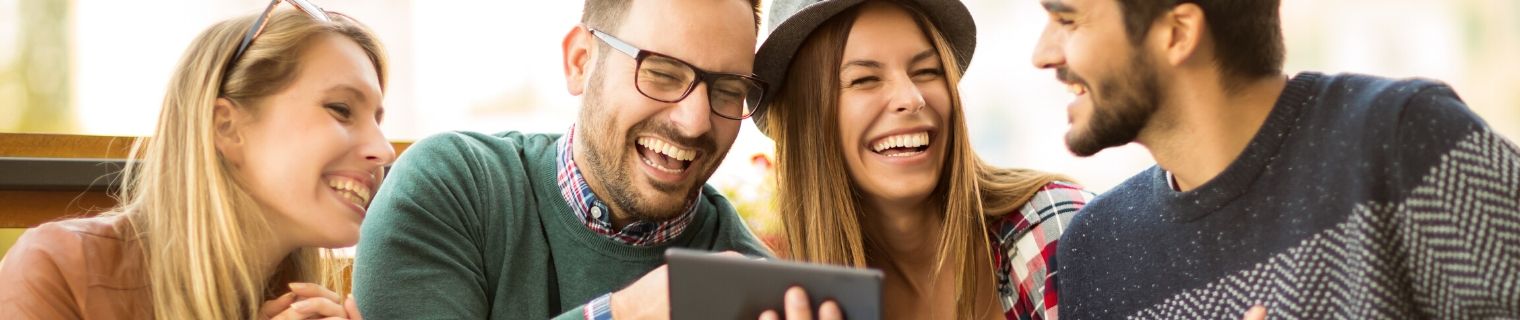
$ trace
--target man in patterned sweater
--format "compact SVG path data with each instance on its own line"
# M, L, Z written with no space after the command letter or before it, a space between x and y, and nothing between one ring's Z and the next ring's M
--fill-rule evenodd
M1081 157L1135 141L1149 149L1158 164L1091 202L1064 233L1058 258L1061 316L1074 319L1142 318L1171 319L1236 318L1242 310L1261 304L1277 319L1320 318L1520 318L1520 154L1513 143L1497 135L1444 84L1429 80L1396 80L1369 76L1304 73L1289 77L1282 74L1284 50L1276 0L1041 0L1051 18L1033 56L1037 67L1053 69L1078 97L1069 107L1072 128L1065 138L1069 149Z

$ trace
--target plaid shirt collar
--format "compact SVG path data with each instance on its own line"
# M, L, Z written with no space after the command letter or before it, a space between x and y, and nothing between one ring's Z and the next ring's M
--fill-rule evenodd
M567 133L557 143L557 178L562 196L578 219L594 232L623 243L636 246L652 246L661 244L681 234L690 222L698 206L694 200L689 202L685 211L676 218L661 222L635 221L627 225L621 230L616 230L612 222L610 207L598 198L584 178L573 158L573 142L575 130L573 125ZM701 197L700 190L695 200Z

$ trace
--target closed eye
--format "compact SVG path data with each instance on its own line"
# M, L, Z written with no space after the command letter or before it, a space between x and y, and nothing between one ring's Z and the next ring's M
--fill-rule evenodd
M337 117L341 121L346 122L350 120L352 116L352 108L346 104L342 103L329 103L322 106L327 109Z
M864 85L868 85L880 81L879 77L873 76L863 77L854 79L849 82L847 87L854 87Z
M912 76L916 79L923 80L930 80L937 79L944 75L944 70L940 68L927 68L925 69L921 69L915 72Z

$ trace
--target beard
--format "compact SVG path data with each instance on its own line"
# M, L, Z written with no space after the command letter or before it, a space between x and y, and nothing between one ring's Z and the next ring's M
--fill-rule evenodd
M606 194L597 194L599 198L613 206L615 211L620 211L638 221L665 221L675 218L685 211L712 172L718 158L716 140L712 132L696 137L684 137L669 123L647 119L635 124L619 140L613 132L616 111L602 96L605 72L597 72L591 77L590 86L597 90L588 90L581 110L578 128L584 134L575 138L584 141L587 152L580 157L587 162L579 167L598 179ZM690 174L698 174L694 181L682 183L666 183L655 181L649 184L653 190L640 190L632 178L638 170L625 161L629 156L640 157L631 148L637 133L650 133L675 143L694 148L702 155L686 168ZM662 195L680 195L661 200Z
M1092 114L1083 126L1076 126L1065 136L1068 149L1075 155L1083 157L1091 156L1107 148L1121 146L1134 141L1149 122L1161 103L1159 78L1155 68L1145 56L1136 51L1130 58L1129 69L1116 72L1118 76L1100 80L1097 87L1090 92L1092 103ZM1076 83L1086 86L1087 82L1063 67L1057 72L1062 81Z

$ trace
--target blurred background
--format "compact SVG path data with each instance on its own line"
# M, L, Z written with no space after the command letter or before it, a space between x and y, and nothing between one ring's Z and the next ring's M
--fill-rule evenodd
M560 39L578 22L582 1L366 0L313 0L319 6L355 17L376 31L390 52L392 73L385 104L389 111L383 128L391 140L416 140L446 130L564 132L574 120L580 101L567 93L560 67ZM218 20L257 13L269 2L262 0L0 0L0 131L139 136L151 132L174 64L195 35ZM1512 140L1520 136L1520 32L1520 0L1283 0L1282 13L1288 51L1287 70L1365 73L1398 77L1428 77L1451 83L1467 103L1495 129ZM966 0L978 24L978 48L972 66L961 85L973 143L980 155L991 163L1066 173L1095 192L1102 192L1154 163L1144 149L1134 145L1109 150L1090 158L1076 158L1064 149L1065 105L1072 98L1050 73L1032 68L1029 55L1047 16L1036 0ZM775 240L774 214L769 201L773 181L769 177L771 142L746 121L733 150L710 182L725 192L760 235ZM8 248L21 229L0 230L0 252Z

